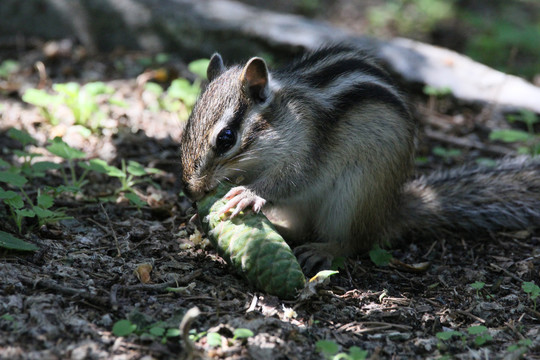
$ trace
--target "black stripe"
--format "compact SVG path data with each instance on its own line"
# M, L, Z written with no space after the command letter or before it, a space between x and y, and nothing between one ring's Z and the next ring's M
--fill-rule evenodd
M359 58L351 58L342 60L332 63L325 67L307 75L304 79L312 86L324 87L325 86L335 79L343 75L355 72L360 72L381 79L389 84L393 84L392 78L384 70L365 61L365 59Z
M382 102L393 107L405 118L410 118L410 113L407 105L402 98L385 87L374 83L362 83L353 86L335 96L333 100L333 106L331 119L338 119L346 113L350 108L368 100L375 102Z
M305 55L297 61L291 64L282 70L286 72L294 72L315 66L318 63L331 58L339 54L348 53L358 53L359 57L361 55L360 50L352 47L342 46L334 46L330 47L327 47L316 50Z
M236 131L238 131L243 121L248 108L248 106L246 102L241 99L240 99L238 107L235 109L233 119L228 123L228 127Z

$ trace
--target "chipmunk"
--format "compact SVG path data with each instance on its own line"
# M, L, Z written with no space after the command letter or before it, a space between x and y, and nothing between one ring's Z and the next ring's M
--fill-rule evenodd
M418 122L411 116L407 102L385 70L361 50L342 45L326 47L309 53L282 69L270 71L265 61L258 57L251 58L244 66L225 67L221 55L213 54L207 70L209 84L200 96L184 129L180 146L183 190L191 200L197 201L224 180L237 184L225 197L229 200L222 211L232 210L231 217L248 208L263 211L292 246L306 272L327 265L334 256L353 255L369 249L376 242L387 242L407 235L424 236L444 231L487 232L505 229L522 229L540 225L540 160L523 157L501 161L495 167L468 166L411 180Z

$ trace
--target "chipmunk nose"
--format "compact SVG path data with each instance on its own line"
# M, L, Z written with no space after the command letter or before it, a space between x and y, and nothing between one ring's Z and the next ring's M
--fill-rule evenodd
M194 189L187 184L183 184L182 189L185 196L192 202L196 202L203 198L206 194L208 192L202 191L198 191Z

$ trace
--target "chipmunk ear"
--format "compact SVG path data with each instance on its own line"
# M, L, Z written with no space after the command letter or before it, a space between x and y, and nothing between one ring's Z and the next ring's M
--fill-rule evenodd
M226 70L224 65L223 60L219 53L214 53L211 58L207 69L207 77L209 81L213 81L216 78Z
M241 79L244 89L249 97L257 103L262 103L266 101L270 94L269 81L269 75L266 63L262 58L257 57L253 57L246 64L242 72Z

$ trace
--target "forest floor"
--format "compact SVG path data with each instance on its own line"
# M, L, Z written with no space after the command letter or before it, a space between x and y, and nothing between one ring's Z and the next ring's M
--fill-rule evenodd
M352 346L367 351L367 358L400 359L446 358L489 359L540 358L540 310L522 287L525 281L540 283L540 233L526 230L454 239L442 237L396 245L390 251L394 258L405 264L429 263L428 267L377 266L366 256L349 259L316 296L304 302L284 301L253 289L216 254L215 250L192 237L193 227L188 223L193 211L186 199L178 195L178 146L187 108L144 84L150 79L163 80L159 85L166 89L176 75L194 79L180 58L157 59L147 54L121 52L92 57L71 43L29 44L17 53L18 67L0 82L0 156L2 168L24 167L22 151L33 153L34 161L53 161L62 167L37 174L28 169L28 182L20 187L1 182L2 190L24 191L33 203L43 193L56 193L52 209L65 212L66 219L39 224L35 218L23 218L20 233L6 204L0 204L1 230L38 246L37 252L0 250L0 359L164 359L193 356L229 359L325 359L321 347L332 351L332 343L352 359L364 358ZM491 130L509 125L488 106L462 104L450 96L430 97L411 87L412 102L421 125L417 167L419 174L481 159L485 162L515 152L515 146L495 143L487 138ZM39 108L24 103L20 97L26 89L42 87L52 94L51 83L102 81L114 90L92 98L96 105L86 126L72 126L75 118L66 101L50 110L53 120ZM122 170L122 161L132 161L161 171L132 174L139 182L121 190L120 178L95 171L87 172L85 184L76 191L57 190L70 182L69 163L45 149L59 135L70 146L85 152L81 159L72 160L76 177L83 175L81 164L97 157ZM25 146L8 134L10 127L27 131L36 141ZM112 328L120 319L138 327L123 337ZM186 312L197 306L201 313L180 324ZM128 200L135 193L142 204ZM250 329L248 335L237 329ZM87 131L94 120L94 131Z

